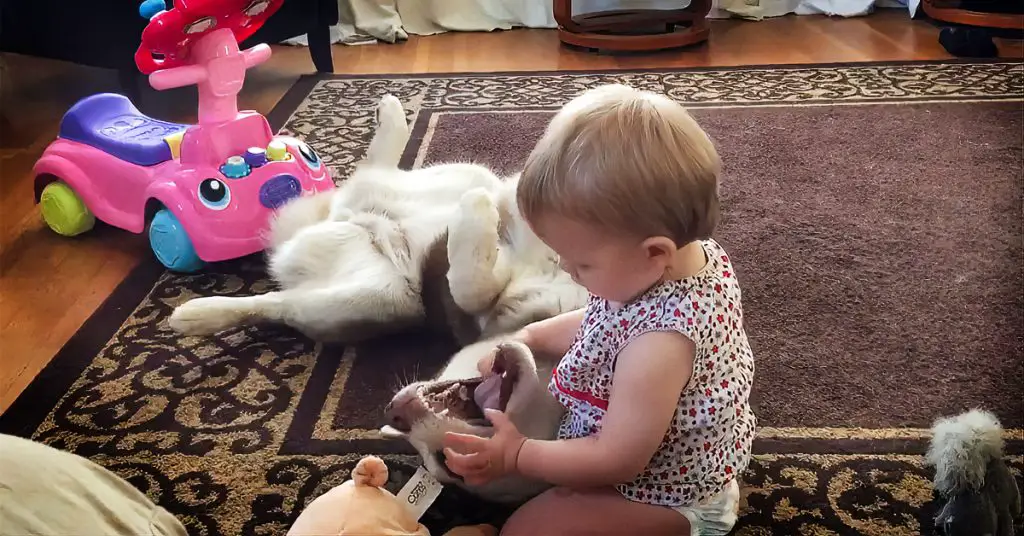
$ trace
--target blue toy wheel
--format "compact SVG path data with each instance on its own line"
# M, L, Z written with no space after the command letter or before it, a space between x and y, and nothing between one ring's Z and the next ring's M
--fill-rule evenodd
M172 212L165 208L161 208L155 215L150 224L148 233L151 248L158 260L167 268L172 271L188 273L193 273L202 269L206 263L198 257L193 245L184 228Z

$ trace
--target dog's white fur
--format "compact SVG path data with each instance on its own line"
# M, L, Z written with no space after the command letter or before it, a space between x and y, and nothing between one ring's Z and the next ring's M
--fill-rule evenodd
M508 402L502 411L525 437L537 439L554 439L564 410L546 388L557 360L534 355L527 347L502 335L470 344L455 354L440 374L432 380L415 382L403 388L392 400L412 396L420 388L434 383L480 377L477 367L479 360L500 346L505 353L505 358L514 362L518 372ZM420 455L427 470L441 482L460 486L485 499L501 502L521 502L543 491L549 484L516 475L500 478L483 485L470 486L447 471L439 454L443 448L442 440L447 431L489 437L494 433L489 423L468 422L448 414L425 411L410 426L408 432L402 432L388 425L381 428L382 436L406 439Z
M400 101L391 95L382 98L378 108L378 127L364 160L358 164L351 177L333 191L299 198L282 207L272 223L268 251L269 272L281 289L261 295L241 297L199 297L178 307L169 318L169 326L186 335L206 335L248 324L263 322L282 322L317 340L349 342L426 323L429 319L423 297L427 260L447 236L447 294L459 314L469 315L476 333L464 342L514 331L529 323L583 306L587 295L558 265L558 257L535 236L519 214L514 198L518 175L502 180L485 166L466 163L445 163L414 170L401 170L397 165L411 133Z
M936 468L934 487L943 494L950 495L967 489L976 492L983 487L990 460L1001 458L1003 448L1002 427L993 413L983 410L973 409L957 416L940 418L934 424L932 429L933 437L926 455L926 462Z

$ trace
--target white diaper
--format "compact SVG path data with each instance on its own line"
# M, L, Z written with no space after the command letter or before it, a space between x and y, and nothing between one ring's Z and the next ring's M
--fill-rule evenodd
M686 506L676 507L672 509L681 513L689 520L691 527L691 536L724 536L731 532L738 518L740 495L739 486L735 478L726 485L722 492L705 503L694 507Z

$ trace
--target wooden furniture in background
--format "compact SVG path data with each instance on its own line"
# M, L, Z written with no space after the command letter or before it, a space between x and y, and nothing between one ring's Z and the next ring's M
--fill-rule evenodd
M993 11L982 11L962 8L963 1L959 0L922 0L921 5L926 15L935 20L953 24L1010 30L1024 31L1024 15L1018 6L1017 12L1005 12L997 11L999 2L987 2L993 7Z
M559 39L564 43L596 50L621 51L648 51L680 47L704 42L708 39L710 32L707 16L712 6L711 0L692 0L688 8L668 10L650 9L633 9L592 12L572 16L572 0L553 0L554 17L558 25Z

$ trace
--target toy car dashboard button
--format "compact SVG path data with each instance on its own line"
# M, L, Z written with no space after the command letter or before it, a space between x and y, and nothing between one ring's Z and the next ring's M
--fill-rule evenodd
M245 152L244 159L246 163L253 167L261 167L267 163L267 157L266 152L264 149L257 147L251 147Z
M249 175L251 168L241 156L230 156L227 160L220 168L221 173L226 177L231 178L241 178Z
M272 161L285 161L288 157L288 153L286 144L283 141L275 140L270 142L267 148L266 153L267 158Z
M166 5L164 0L144 0L139 7L139 14L144 18L148 20L151 19L158 14L166 9Z

